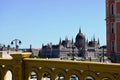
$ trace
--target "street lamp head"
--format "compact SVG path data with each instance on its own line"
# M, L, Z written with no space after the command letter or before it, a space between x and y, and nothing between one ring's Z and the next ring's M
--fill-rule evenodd
M9 48L10 48L10 45L6 46Z
M20 44L23 42L19 41L19 45Z
M11 45L13 45L14 44L12 40Z
M7 47L8 51L10 49L10 45L8 45Z
M12 46L15 42L16 51L17 51L19 47L18 44L19 46L22 42L18 39L14 39L11 43Z

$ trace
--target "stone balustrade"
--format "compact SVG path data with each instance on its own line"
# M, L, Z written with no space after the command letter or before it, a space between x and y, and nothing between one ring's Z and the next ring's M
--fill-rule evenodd
M49 77L50 80L72 80L75 76L76 80L87 80L87 78L91 79L92 80L120 80L120 64L110 63L91 62L81 61L77 61L61 60L57 60L43 59L33 58L29 58L30 54L31 53L15 53L17 54L12 54L10 55L14 58L10 59L5 59L1 58L0 61L0 80L8 80L6 76L7 72L10 72L12 74L11 78L12 76L11 80L31 80L32 77L33 79L38 80L43 80L47 77Z

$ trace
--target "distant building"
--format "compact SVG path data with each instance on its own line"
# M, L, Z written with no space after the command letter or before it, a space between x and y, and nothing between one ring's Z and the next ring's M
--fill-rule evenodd
M108 54L109 59L110 58L112 62L120 62L120 0L106 0L106 28L107 38L106 36L107 40L107 49L108 53L107 51Z
M15 53L16 52L15 49L10 47L10 45L7 46L3 44L0 44L0 58L13 58L9 55Z
M11 48L10 45L6 46L2 44L0 44L0 57L3 58L11 58L10 54L16 53L16 51L15 48ZM32 53L32 57L38 57L40 49L31 48L33 47L30 45L30 48L17 49L19 50L17 52L31 52Z
M30 56L34 57L38 57L40 49L30 48L25 48L21 49L18 49L22 52L31 52L33 54Z
M93 40L92 40L88 42L87 41L85 47L86 45L85 49L86 47L86 57L88 58L92 57L90 58L97 58L100 53L101 55L100 48L99 38L97 42L95 39L95 38L94 36Z
M81 31L81 29L79 29L79 31L77 35L76 34L75 43L73 39L72 40L68 40L67 36L65 39L66 40L62 40L60 39L59 43L56 45L55 45L51 43L46 45L42 45L42 48L39 54L40 57L45 58L57 58L66 59L81 58L79 57L86 59L90 58L89 57L93 58L97 58L98 57L97 54L98 54L100 50L99 49L100 45L99 40L97 42L94 37L93 40L89 41L85 39L85 37Z

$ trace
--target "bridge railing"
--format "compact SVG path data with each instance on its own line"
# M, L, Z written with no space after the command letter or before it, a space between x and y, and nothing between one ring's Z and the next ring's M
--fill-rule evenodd
M28 53L21 54L17 53L16 54L12 54L10 55L14 58L10 59L0 59L0 80L7 80L6 74L9 70L11 72L12 76L11 80L44 80L45 78L49 78L51 80L72 80L72 78L76 78L76 80L85 80L89 79L94 80L120 80L120 64L108 63L93 62L79 61L57 60L43 59L33 58L29 58L30 54Z

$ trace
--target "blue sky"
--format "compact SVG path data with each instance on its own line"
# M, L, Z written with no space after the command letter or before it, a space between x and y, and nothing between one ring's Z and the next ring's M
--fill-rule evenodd
M19 39L22 41L21 48L29 47L30 44L32 44L32 47L36 48L40 48L42 44L42 43L46 44L50 42L54 43L52 44L57 44L59 41L60 36L62 38L60 39L65 39L66 35L69 39L75 38L78 32L80 27L81 27L82 32L86 37L90 41L94 34L97 40L99 38L101 45L107 44L106 43L106 34L105 15L105 0L0 0L0 43L5 44L10 44L11 41L15 39Z

